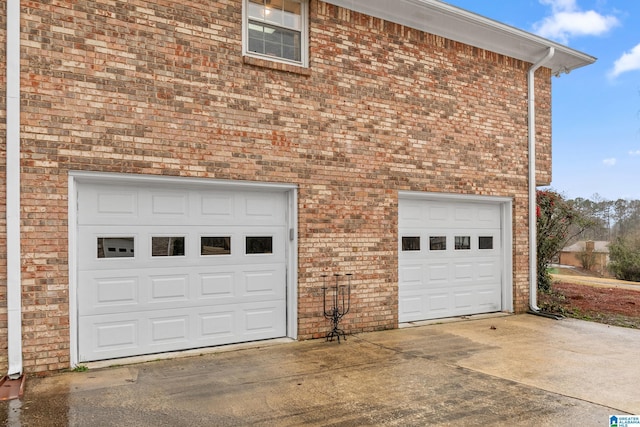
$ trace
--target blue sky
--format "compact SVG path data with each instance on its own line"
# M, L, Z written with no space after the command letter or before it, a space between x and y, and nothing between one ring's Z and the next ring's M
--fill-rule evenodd
M553 79L553 179L551 187L570 198L580 197L593 199L596 193L604 199L615 200L619 198L640 199L640 0L511 0L507 1L445 0L450 4L558 42L598 58L596 63Z

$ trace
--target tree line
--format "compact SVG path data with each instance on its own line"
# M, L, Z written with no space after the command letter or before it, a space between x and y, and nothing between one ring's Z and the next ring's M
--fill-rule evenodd
M640 200L635 200L619 199L614 201L605 199L596 194L590 199L578 198L567 201L573 205L578 213L591 221L591 225L578 233L574 238L574 241L583 240L597 240L613 242L619 239L627 239L640 236Z
M640 281L640 200L619 199L614 201L605 199L596 194L590 199L579 198L567 199L556 191L550 190L538 190L537 195L537 212L538 287L543 290L550 290L551 280L547 270L552 258L560 252L562 248L575 242L588 240L609 242L609 271L617 278L623 280Z

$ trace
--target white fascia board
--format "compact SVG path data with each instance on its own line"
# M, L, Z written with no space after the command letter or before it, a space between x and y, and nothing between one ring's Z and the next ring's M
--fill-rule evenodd
M545 65L555 74L566 72L594 63L597 58L525 31L499 22L437 0L324 0L328 3L372 16L472 46L531 63L535 63L545 54L549 47L553 47L556 52L554 58Z

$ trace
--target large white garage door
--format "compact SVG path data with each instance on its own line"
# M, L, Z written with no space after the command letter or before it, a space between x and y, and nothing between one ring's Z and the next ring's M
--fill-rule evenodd
M399 199L399 322L405 322L500 311L502 298L502 272L501 223L500 204L453 201Z
M280 337L286 336L286 282L287 194L279 191L232 191L147 184L143 186L86 184L78 183L78 277L77 284L79 361L89 361Z

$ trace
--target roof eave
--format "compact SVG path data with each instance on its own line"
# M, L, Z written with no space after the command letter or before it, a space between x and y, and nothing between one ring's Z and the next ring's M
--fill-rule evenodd
M554 74L567 73L575 69L594 63L597 58L558 43L437 0L396 0L392 2L385 0L323 0L329 3L452 40L528 62L533 64L547 53L549 47L554 47L556 55L544 66L551 69Z

